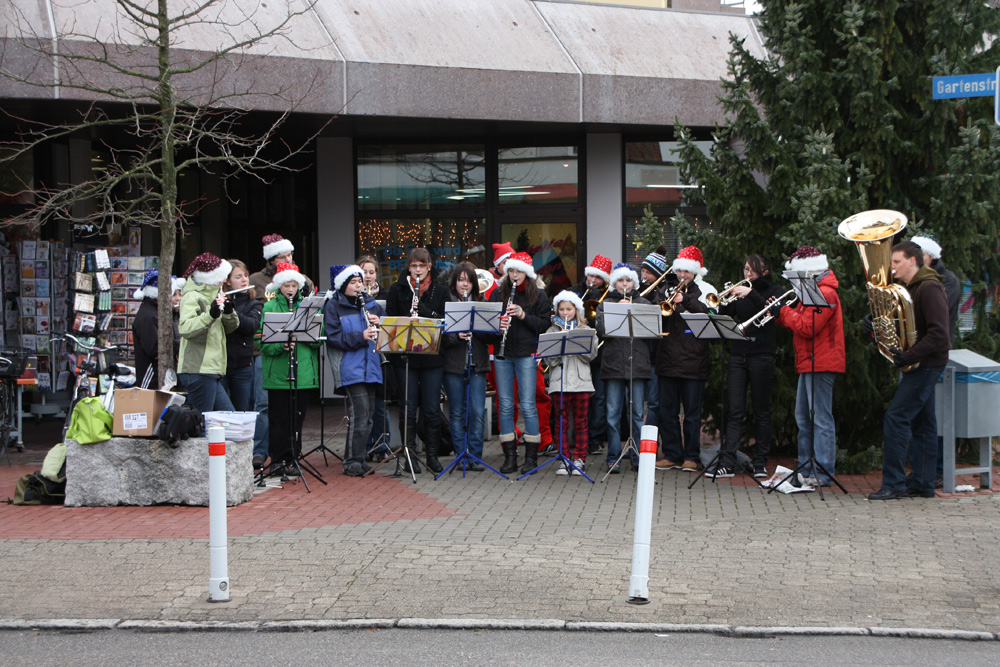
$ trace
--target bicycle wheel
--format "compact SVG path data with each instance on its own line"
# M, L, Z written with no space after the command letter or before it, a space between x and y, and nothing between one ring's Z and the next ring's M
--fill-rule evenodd
M0 378L0 456L6 454L9 467L11 463L9 451L11 436L16 418L16 394L14 394L14 383L11 378Z

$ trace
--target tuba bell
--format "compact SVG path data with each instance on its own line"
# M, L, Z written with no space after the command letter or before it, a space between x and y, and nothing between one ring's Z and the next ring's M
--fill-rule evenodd
M891 349L907 350L915 344L917 331L914 316L912 300L906 288L892 282L892 272L891 268L893 237L907 226L907 218L903 213L890 210L871 210L856 214L842 221L837 232L846 239L854 242L861 256L863 268L867 279L867 289L877 347L881 355L892 361ZM916 364L902 369L907 370L915 368Z

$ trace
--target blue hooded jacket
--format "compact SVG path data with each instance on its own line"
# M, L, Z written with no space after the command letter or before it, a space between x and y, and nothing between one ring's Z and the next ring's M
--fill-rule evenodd
M369 325L362 315L360 306L355 305L342 293L337 291L324 307L324 323L328 346L327 350L334 378L337 393L343 394L342 387L360 383L382 384L382 376L380 355L375 352L375 343L364 339L363 332ZM372 314L384 317L385 312L370 295L363 294L366 308Z

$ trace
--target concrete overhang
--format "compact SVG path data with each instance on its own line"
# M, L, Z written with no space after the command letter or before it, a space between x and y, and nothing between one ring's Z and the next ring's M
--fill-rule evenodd
M717 101L729 51L729 33L747 38L746 47L758 57L765 53L749 17L731 14L649 9L538 0L321 0L289 24L280 37L271 38L177 83L181 92L194 103L225 94L231 106L273 111L285 110L359 117L456 119L580 124L671 125L676 118L691 125L713 125L723 120ZM50 46L54 27L61 53L94 53L96 42L75 35L93 36L122 62L149 62L150 53L136 53L138 41L113 0L10 0L0 11L6 26L0 67L51 85L56 67L35 57L21 43L26 37ZM250 25L275 25L289 8L303 8L302 0L249 3L223 0L217 10L220 20L193 24L179 33L175 61L192 62L248 34ZM51 86L35 89L0 78L0 98L94 99L100 96L90 91ZM75 71L65 59L59 63L61 81L86 80L99 86L122 83L123 78L87 64Z

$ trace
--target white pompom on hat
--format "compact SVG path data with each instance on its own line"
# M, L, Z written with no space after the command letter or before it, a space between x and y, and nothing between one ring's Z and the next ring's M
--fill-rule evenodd
M584 305L582 300L578 295L571 291L567 290L563 290L556 295L553 300L553 308L558 315L558 307L561 302L566 301L572 303L576 309L577 313L577 317L584 317Z

